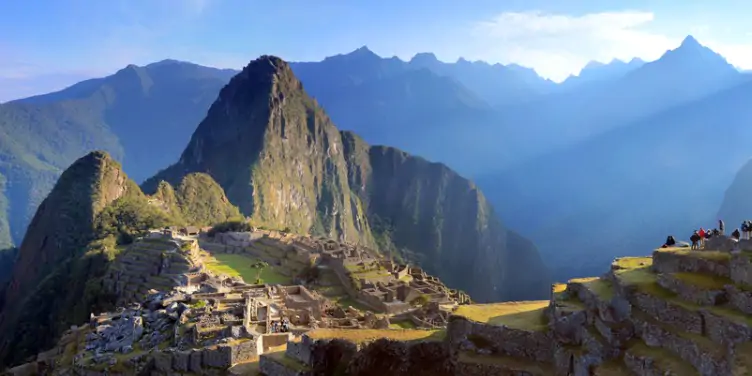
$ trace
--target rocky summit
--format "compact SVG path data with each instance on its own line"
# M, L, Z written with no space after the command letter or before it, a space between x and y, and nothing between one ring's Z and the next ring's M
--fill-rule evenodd
M180 160L143 184L144 192L154 193L162 180L176 186L188 173L204 173L216 181L233 204L256 225L305 234L313 234L383 249L407 261L419 264L454 287L465 290L478 301L492 301L545 296L548 272L532 243L504 227L478 187L441 164L432 163L390 147L371 146L352 133L338 131L325 112L307 93L286 62L276 57L262 56L249 64L224 87L193 135Z

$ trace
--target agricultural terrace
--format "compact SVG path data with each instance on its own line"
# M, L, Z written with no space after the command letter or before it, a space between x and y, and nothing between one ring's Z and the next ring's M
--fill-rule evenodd
M544 330L547 328L547 322L544 314L544 310L549 304L548 300L532 301L511 302L484 304L462 305L457 308L454 314L477 322L493 325L505 326L516 329L533 331Z

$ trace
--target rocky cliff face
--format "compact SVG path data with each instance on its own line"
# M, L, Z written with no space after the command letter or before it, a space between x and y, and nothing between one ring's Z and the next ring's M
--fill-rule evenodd
M749 213L752 213L752 201L750 198L749 193L752 188L752 160L749 160L738 172L733 181L726 191L720 208L718 214L718 218L724 220L726 224L728 233L740 225L742 221L749 218Z
M326 236L390 249L424 266L454 287L466 289L476 300L482 301L540 296L546 293L547 271L533 245L523 238L506 230L478 188L443 165L432 163L389 147L371 147L351 133L340 133L317 103L307 95L286 62L274 57L264 56L252 62L224 88L193 136L178 162L143 184L145 192L157 192L161 180L174 185L190 173L201 172L211 176L225 191L229 200L258 225Z
M363 215L353 203L347 180L347 169L342 150L340 134L320 107L304 91L287 64L278 58L265 56L252 62L224 88L204 119L200 124L178 162L144 184L145 191L153 191L160 179L174 184L190 172L204 172L216 180L226 193L228 198L258 225L306 233L310 231L354 242L372 243L367 232L357 226L365 222Z
M55 334L67 325L60 317L78 314L85 319L89 309L77 310L86 284L89 269L96 266L96 260L89 258L80 262L76 262L87 250L87 246L95 237L95 218L110 203L130 193L141 194L137 185L129 180L120 167L107 153L93 152L76 161L62 175L50 194L41 204L29 227L18 254L4 298L5 303L0 312L0 333L4 333L0 342L0 364L17 362L42 347L51 344Z
M527 299L531 296L543 296L547 290L545 268L533 243L505 229L482 193L474 184L443 165L412 156L397 149L381 146L370 146L352 132L343 132L342 137L348 166L350 185L363 204L378 239L389 238L392 244L382 244L409 258L415 258L429 273L438 275L450 286L472 292L470 296L479 301ZM532 276L530 270L535 270L537 274Z

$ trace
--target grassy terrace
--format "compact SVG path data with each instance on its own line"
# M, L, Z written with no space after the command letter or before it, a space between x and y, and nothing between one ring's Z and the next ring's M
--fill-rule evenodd
M458 316L461 316L473 321L494 325L505 326L516 329L535 331L546 330L547 324L544 313L544 309L549 305L549 301L543 301L533 301L513 302L467 305L463 305L458 307L454 314Z
M664 252L671 253L679 255L684 255L689 257L704 258L709 260L720 261L729 261L731 257L730 253L726 252L709 250L691 250L688 248L659 248L654 251L659 252Z
M292 283L292 279L290 277L283 275L277 267L270 265L260 269L251 267L251 265L260 261L259 259L245 255L233 254L215 253L207 257L204 262L207 267L212 273L226 275L232 277L237 276L241 276L246 283L254 283L259 276L263 283L288 285Z
M489 355L480 355L474 352L463 351L458 353L459 362L464 363L471 363L502 367L509 370L527 372L534 375L551 375L555 373L554 367L549 364L541 363L530 360L499 354Z
M630 269L615 270L614 273L620 285L634 287L637 291L657 297L688 310L695 311L703 309L717 315L745 325L752 325L752 316L746 315L730 307L722 306L702 306L683 300L673 292L664 288L657 283L657 275L650 270L646 265L638 268ZM710 286L717 286L727 280L721 277L709 276L697 273L676 273L675 276L678 275L691 283L703 283ZM695 253L713 253L713 251L692 251Z
M310 370L310 367L296 359L290 357L286 355L284 350L272 352L262 355L270 358L279 363L283 365L287 368L294 371L299 372L305 372Z
M583 310L587 307L576 297L570 296L566 293L566 284L557 283L552 286L553 291L554 299L559 310L568 311L578 311Z
M570 280L569 283L577 283L581 284L590 291L597 296L600 300L608 301L612 299L614 295L614 290L612 285L610 281L602 279L598 277L590 277L588 278L579 278Z
M634 269L644 267L648 267L652 265L653 261L652 257L648 256L643 257L624 257L616 259L612 264L612 269Z
M650 347L640 341L635 340L629 347L627 351L633 355L645 357L652 359L659 370L664 372L671 371L671 374L675 375L690 376L699 375L696 369L691 365L670 352L664 349L656 347Z
M735 283L729 278L708 274L682 272L680 273L674 273L673 277L685 283L690 284L703 289L714 290L718 290L723 289L725 285L732 285Z
M333 339L335 338L348 340L355 343L359 343L368 342L383 338L398 341L414 341L429 340L438 341L443 340L446 334L445 330L426 330L404 329L316 329L306 333L311 339Z

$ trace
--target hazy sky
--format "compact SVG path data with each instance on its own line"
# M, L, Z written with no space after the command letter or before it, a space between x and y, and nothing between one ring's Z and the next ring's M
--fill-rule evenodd
M406 60L418 52L433 51L441 61L454 61L461 56L471 60L519 64L533 68L542 76L560 81L570 74L575 74L590 60L606 61L636 57L653 61L666 50L676 47L687 34L692 34L703 44L722 54L733 64L743 69L752 67L752 2L745 0L662 0L658 1L638 0L611 1L607 0L319 0L315 1L293 0L4 0L0 2L0 102L58 89L84 78L109 74L130 63L141 65L167 58L183 60L224 68L239 68L260 54L274 54L288 60L319 60L326 56L350 51L365 45L381 56L398 56Z

